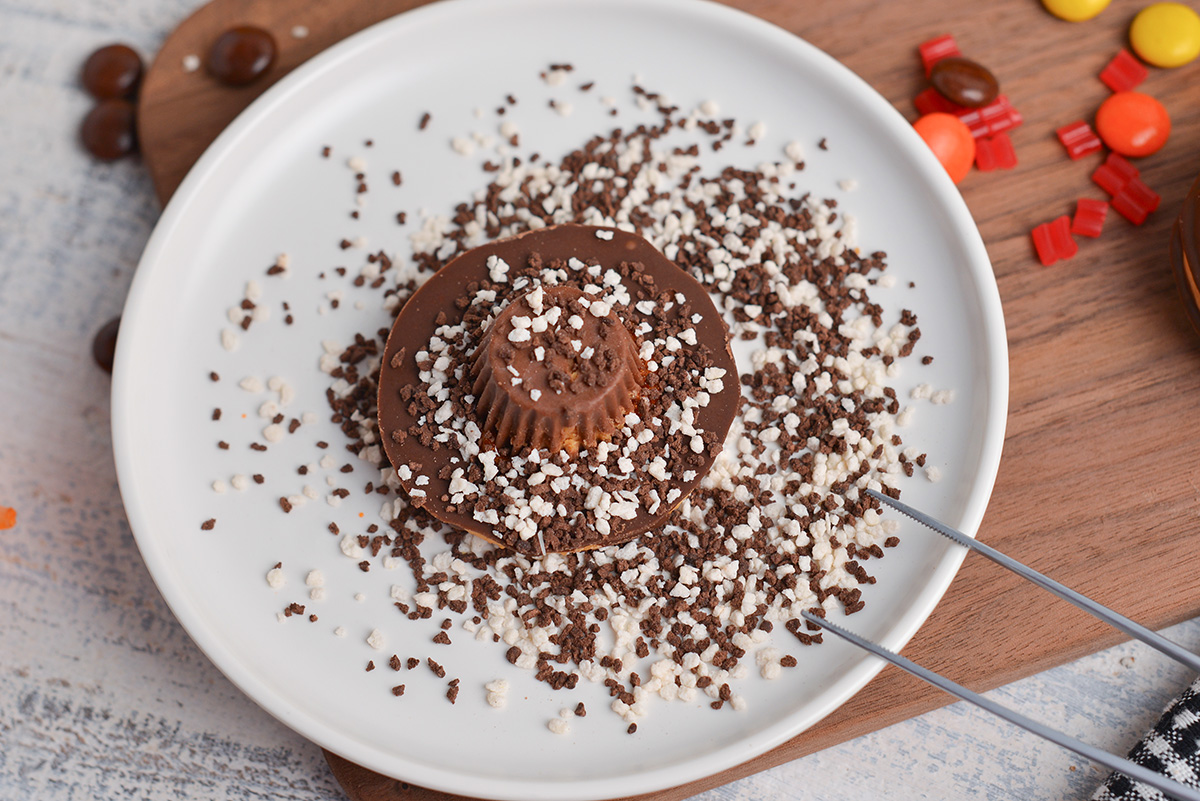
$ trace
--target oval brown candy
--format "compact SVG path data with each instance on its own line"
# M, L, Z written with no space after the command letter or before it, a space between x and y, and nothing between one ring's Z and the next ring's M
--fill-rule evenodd
M135 50L123 44L113 44L98 49L91 54L85 62L82 70L81 79L84 88L97 99L106 99L128 97L135 93L143 73L143 62Z
M240 86L253 82L269 69L276 56L276 43L271 34L260 28L249 26L239 26L227 30L217 38L208 54L207 70L213 77L231 86Z
M99 102L83 120L80 131L82 143L91 154L99 159L108 161L118 159L136 152L137 146L134 106L126 100L110 99Z
M119 326L120 322L120 316L111 320L100 329L95 336L92 345L92 354L97 365L107 373L112 374Z
M949 57L938 61L931 70L930 79L936 90L948 99L958 105L975 108L985 106L995 100L999 93L999 85L992 73L980 64L961 57Z

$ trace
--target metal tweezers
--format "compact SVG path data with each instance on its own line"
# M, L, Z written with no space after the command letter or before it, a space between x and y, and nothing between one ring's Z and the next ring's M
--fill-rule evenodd
M804 610L802 615L805 619L952 695L977 706L1017 726L1086 758L1159 790L1170 797L1187 801L1200 801L1200 791L1124 758L1111 754L1037 722L984 697L877 644ZM1068 588L1025 565L889 496L867 489L866 494L959 544L982 555L1179 662L1194 671L1200 672L1200 657L1175 643L1085 596Z

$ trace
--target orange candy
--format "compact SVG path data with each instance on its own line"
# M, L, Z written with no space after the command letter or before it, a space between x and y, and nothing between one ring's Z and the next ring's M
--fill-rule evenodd
M16 510L13 508L0 506L0 530L9 529L15 527L16 523Z
M1153 97L1136 91L1115 92L1100 106L1096 116L1096 130L1099 135L1112 150L1129 157L1140 157L1149 155L1159 150L1168 139L1171 128L1170 118L1164 106Z
M956 185L968 174L975 158L976 150L975 140L969 128L958 117L947 113L935 112L923 116L914 123L914 128L930 148Z

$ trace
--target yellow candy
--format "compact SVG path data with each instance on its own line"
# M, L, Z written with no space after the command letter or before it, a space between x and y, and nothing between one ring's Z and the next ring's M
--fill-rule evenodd
M1130 29L1131 46L1142 59L1156 66L1166 68L1179 67L1195 59L1200 53L1200 15L1187 6L1177 2L1161 2L1145 7L1135 18Z
M1074 22L1089 20L1101 13L1109 4L1112 0L1042 0L1044 6L1049 12L1063 20Z

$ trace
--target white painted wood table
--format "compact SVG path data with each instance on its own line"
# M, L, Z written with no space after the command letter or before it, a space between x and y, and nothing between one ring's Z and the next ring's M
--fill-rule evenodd
M159 212L148 177L135 160L109 165L94 163L76 145L76 130L90 102L76 84L80 63L95 46L125 40L150 57L168 31L193 8L196 0L0 0L0 504L18 509L18 526L0 533L0 798L6 801L126 798L336 799L343 797L319 750L249 703L195 648L160 598L133 544L117 491L109 435L109 377L92 364L92 334L119 312L137 260ZM1086 799L1104 772L960 703L702 795L702 799ZM1184 670L1141 646L1126 644L999 689L992 696L1054 726L1113 751L1125 752L1157 718L1162 707L1191 680ZM1200 620L1166 632L1190 648L1200 647Z

